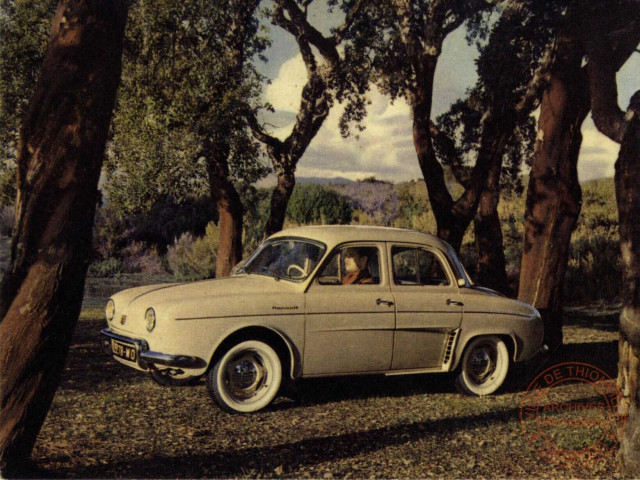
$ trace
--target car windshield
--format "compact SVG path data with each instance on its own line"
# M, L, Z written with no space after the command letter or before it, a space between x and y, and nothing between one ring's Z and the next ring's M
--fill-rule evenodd
M265 243L258 249L236 273L240 274L245 273L272 276L278 279L283 279L295 281L303 281L312 273L319 260L327 249L321 244L307 240L290 238L276 238Z

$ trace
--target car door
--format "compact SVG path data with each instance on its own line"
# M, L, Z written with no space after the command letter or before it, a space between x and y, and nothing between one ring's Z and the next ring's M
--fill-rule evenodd
M306 314L303 376L366 372L387 371L391 366L395 320L394 302L390 290L387 268L379 268L385 264L386 254L383 244L352 244L337 247L309 286L306 295ZM355 249L366 251L368 273L354 283L344 284L353 274L346 272L345 259L347 249Z
M440 367L443 362L447 341L460 325L462 318L462 302L455 279L443 254L437 250L419 246L397 245L390 245L388 253L391 259L391 288L396 304L396 329L392 369L412 369Z

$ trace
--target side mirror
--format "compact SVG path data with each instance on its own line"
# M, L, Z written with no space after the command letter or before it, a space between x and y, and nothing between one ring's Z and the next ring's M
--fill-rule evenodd
M464 279L460 278L457 281L458 288L459 287L465 287L467 286L467 282Z

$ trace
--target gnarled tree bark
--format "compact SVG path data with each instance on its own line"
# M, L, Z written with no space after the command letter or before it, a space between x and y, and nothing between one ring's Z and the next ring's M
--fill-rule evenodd
M618 376L618 385L623 394L623 398L619 399L619 411L624 416L628 416L621 441L620 454L620 467L624 475L633 478L640 477L640 392L638 388L640 369L640 91L634 95L626 117L629 121L627 125L616 165L615 181L616 195L619 214L619 225L620 241L624 271L623 309L620 315L620 328Z
M564 30L557 39L555 56L548 75L547 86L543 94L539 122L535 156L530 175L525 212L525 227L518 299L531 304L540 311L545 327L545 343L554 351L562 347L562 325L560 295L568 259L570 238L575 227L581 206L581 191L577 174L577 162L582 139L580 128L590 108L587 80L582 67L583 49L574 31Z
M474 222L475 241L477 260L477 280L479 284L503 293L508 294L508 285L506 273L506 262L503 245L503 236L497 207L500 199L500 186L501 162L494 162L489 174L486 187L481 196Z
M206 155L208 171L210 194L216 208L216 220L218 227L218 245L216 263L216 278L229 276L234 266L242 260L242 241L244 208L239 194L232 181L228 160L230 151L228 142L215 150L211 149Z
M18 475L25 466L54 396L64 365L72 333L79 315L92 240L92 227L97 198L97 189L109 124L120 74L122 46L127 9L126 1L66 0L59 3L45 60L22 128L18 156L17 228L13 239L10 265L2 284L0 338L0 465L3 476Z

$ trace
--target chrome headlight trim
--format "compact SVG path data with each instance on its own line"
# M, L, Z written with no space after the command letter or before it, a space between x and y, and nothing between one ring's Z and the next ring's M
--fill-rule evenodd
M105 312L106 320L110 322L112 321L115 315L115 302L111 299L109 299L105 307Z
M146 311L145 315L146 327L147 331L151 332L155 327L156 323L156 317L155 312L153 308L148 308Z

